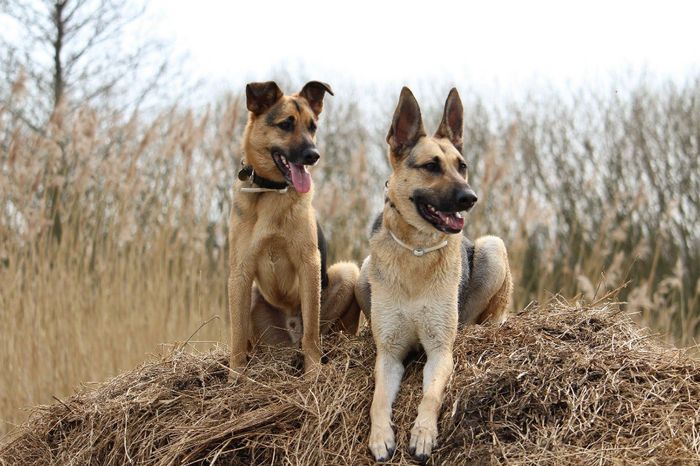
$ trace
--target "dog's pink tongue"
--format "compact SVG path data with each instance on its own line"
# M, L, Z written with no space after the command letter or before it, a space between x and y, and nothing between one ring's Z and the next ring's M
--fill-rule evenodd
M462 230L464 223L464 217L458 217L455 213L446 214L442 212L438 212L438 215L443 222L451 229L456 230Z
M303 165L294 164L290 164L290 168L292 180L293 185L296 191L300 193L306 193L310 190L311 184L311 178L309 173L305 170Z

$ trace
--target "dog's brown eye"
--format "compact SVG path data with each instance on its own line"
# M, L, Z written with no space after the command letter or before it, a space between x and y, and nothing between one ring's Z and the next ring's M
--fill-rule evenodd
M292 131L294 128L294 121L290 118L287 119L277 124L277 127L287 132Z
M422 168L428 171L433 173L437 173L440 172L440 167L439 163L435 162L430 162L423 165L422 164Z
M312 120L309 125L308 130L309 128L309 132L313 133L316 131L317 127L317 126L313 120Z
M460 161L459 164L459 172L462 173L466 172L467 168L467 166L465 162L464 161Z

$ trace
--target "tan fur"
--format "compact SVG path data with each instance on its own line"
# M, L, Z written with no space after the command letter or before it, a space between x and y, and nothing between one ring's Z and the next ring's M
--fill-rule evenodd
M485 310L480 314L475 323L480 324L487 322L492 322L501 323L506 320L509 309L511 303L513 287L510 269L508 267L506 277L503 282L497 293L493 296Z
M440 127L433 137L426 136L416 101L406 87L402 93L388 137L389 157L393 170L387 185L387 195L382 224L370 239L371 254L363 263L355 290L356 298L366 315L371 317L371 326L377 350L375 369L375 390L370 413L371 419L370 448L377 461L391 458L395 444L391 420L391 406L398 391L404 368L403 359L410 350L422 346L427 355L423 383L423 395L411 433L409 448L420 459L426 459L436 444L437 434L437 419L445 388L453 369L452 349L460 316L469 323L505 319L512 289L506 249L498 237L480 237L475 243L472 277L469 282L467 299L463 309L458 310L458 297L462 268L461 249L462 235L442 233L420 216L411 197L418 187L440 196L448 196L455 184L466 186L466 170L460 170L462 135L462 107L455 90L450 93ZM403 242L414 247L430 247L447 239L447 246L419 257L397 243L390 235L390 230ZM435 159L439 158L443 171L438 175L415 168Z
M513 288L511 273L509 268L507 254L505 246L500 238L493 236L479 237L475 242L474 267L470 279L466 302L461 310L464 322L468 324L475 323L480 324L488 321L498 323L505 321L510 307Z
M353 298L354 286L360 271L355 264L350 262L339 262L328 268L329 286L321 292L321 309L320 330L322 334L331 331L344 331L355 335L358 328L360 311L359 306ZM252 305L253 329L254 341L268 345L287 347L294 347L299 344L303 331L303 324L300 309L288 314L285 310L274 307L263 297L255 284L253 288Z
M320 364L320 332L330 330L336 322L349 331L356 331L359 311L352 292L359 270L354 263L341 263L329 268L329 284L322 294L320 278L321 259L318 247L315 214L312 204L313 188L307 193L298 193L291 186L285 195L276 192L244 193L240 188L251 185L246 181L237 181L234 186L233 205L230 224L230 270L228 282L229 308L231 316L231 352L230 367L234 369L245 366L248 348L257 342L284 346L295 345L300 341L305 357L305 367L308 372ZM320 112L319 101L307 101L301 92L292 96L280 96L274 99L273 105L252 107L244 133L243 146L246 161L258 175L273 181L283 181L284 177L271 158L270 147L275 146L286 148L305 140L315 141L315 135L309 128ZM279 122L292 115L297 123L293 132L282 132L265 121L270 112L274 112Z

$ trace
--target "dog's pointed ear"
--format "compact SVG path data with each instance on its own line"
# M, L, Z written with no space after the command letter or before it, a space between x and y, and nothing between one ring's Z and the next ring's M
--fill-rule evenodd
M422 118L419 106L412 92L407 87L403 87L394 114L391 127L387 135L386 140L390 147L392 154L399 156L403 155L406 150L414 146L420 138L426 135L423 125Z
M446 138L451 141L457 150L461 153L463 149L463 106L460 97L456 88L452 88L447 98L444 109L442 120L434 136L437 138Z
M275 104L278 100L282 98L283 93L274 81L268 81L266 82L254 82L246 85L246 97L247 109L256 115L256 116L262 114Z
M329 84L318 81L310 81L305 84L298 95L306 99L317 118L322 110L325 93L328 93L333 96L334 94Z

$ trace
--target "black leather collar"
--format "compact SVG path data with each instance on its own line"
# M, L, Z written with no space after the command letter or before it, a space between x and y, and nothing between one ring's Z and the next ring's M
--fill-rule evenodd
M288 183L286 181L282 182L278 182L261 177L256 174L251 166L247 165L243 165L242 169L238 172L238 180L245 181L251 178L251 182L262 188L280 190L288 187Z

